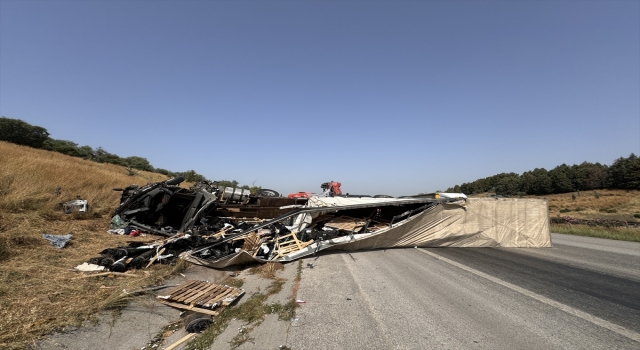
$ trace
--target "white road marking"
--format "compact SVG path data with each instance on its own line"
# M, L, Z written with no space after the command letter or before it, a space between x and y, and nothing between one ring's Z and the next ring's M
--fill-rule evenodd
M563 311L621 335L640 343L640 334L615 324L569 306L515 285L492 276L459 263L422 249L417 249L421 252L452 265L486 279L505 287L517 292L554 307Z

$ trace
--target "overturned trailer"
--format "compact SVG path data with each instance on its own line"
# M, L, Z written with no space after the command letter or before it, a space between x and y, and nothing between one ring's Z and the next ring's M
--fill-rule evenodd
M102 251L101 258L94 258L93 263L121 271L131 267L137 268L158 261L169 261L177 256L190 262L216 268L245 263L276 261L283 262L295 260L325 250L349 250L405 247L551 247L546 201L534 199L468 199L462 195L442 195L395 198L380 198L335 195L329 192L306 199L274 197L278 194L269 190L262 194L252 194L234 189L222 188L211 182L200 182L188 189L177 186L182 179L173 179L161 183L149 184L140 188L131 186L124 189L120 206L116 209L113 221L118 226L125 226L167 236L165 240Z
M266 260L249 251L243 250L225 257L213 259L207 255L207 250L215 248L216 244L185 252L179 256L192 263L218 268L255 261L264 262L269 260L290 261L314 254L322 250L355 250L410 247L523 247L532 248L551 247L547 205L545 201L536 199L504 199L485 198L457 200L453 199L415 199L312 197L306 207L260 225L266 227L291 217L296 224L304 223L299 230L294 225L291 237L283 236L276 239L276 256ZM317 227L321 226L342 232L331 235L318 234ZM239 234L248 234L253 228ZM305 241L305 235L311 239ZM286 249L293 246L298 249ZM368 210L369 216L364 215Z

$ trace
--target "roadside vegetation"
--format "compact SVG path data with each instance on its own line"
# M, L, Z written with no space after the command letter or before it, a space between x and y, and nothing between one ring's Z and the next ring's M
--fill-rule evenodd
M551 226L551 231L555 233L559 233L593 237L628 241L635 242L640 242L640 229L636 228L628 228L620 227L606 228L583 225L553 224Z
M107 234L111 214L119 203L120 193L111 189L135 184L141 185L168 179L167 175L140 170L130 175L127 167L80 158L0 141L0 349L23 349L43 336L70 326L78 326L87 321L96 321L100 311L111 310L116 318L120 309L128 304L133 297L122 292L140 290L145 287L162 283L166 278L182 271L188 264L179 262L175 265L153 265L148 269L128 272L136 276L109 276L81 278L81 274L70 270L107 248L123 245L130 241L150 242L159 238L155 236L135 237ZM283 305L278 304L262 305L267 296L278 292L283 283L276 276L279 265L269 264L254 271L264 277L274 279L272 286L262 294L251 296L251 302L241 308L235 308L222 314L247 320L255 325L267 314L276 313L282 318L291 317L296 306L295 299ZM89 212L64 215L59 204L79 197L89 201ZM57 249L42 237L43 233L58 235L73 233L73 238L65 248ZM239 279L229 279L227 283L240 287L243 281ZM248 339L237 338L238 345Z
M255 274L273 280L265 291L253 294L245 301L237 305L224 308L214 320L213 324L200 334L188 342L186 350L208 349L213 344L216 338L226 330L232 319L244 321L245 323L231 341L229 345L232 350L247 342L252 342L251 331L260 325L267 314L277 314L279 320L289 321L295 317L295 309L299 306L296 302L297 291L301 277L302 261L300 260L297 265L297 273L291 294L285 304L277 303L265 303L269 296L278 293L282 290L285 280L276 276L277 272L283 268L282 264L276 263L269 263L250 269L249 273Z
M125 167L76 158L53 152L0 142L0 349L21 349L41 336L94 318L99 310L116 310L127 303L127 297L121 296L123 289L130 291L158 283L181 266L155 265L144 271L135 271L136 277L111 277L78 278L80 274L68 270L96 255L105 248L124 245L126 241L152 241L154 237L133 237L108 234L110 215L119 202L119 194L111 188L165 180L167 175L142 171L132 176L127 175ZM62 214L60 203L78 197L89 200L90 209L88 213ZM57 249L42 237L42 233L55 234L73 234L73 239L65 248ZM56 187L61 187L60 196L55 193Z
M531 171L526 171L521 175L514 173L502 173L449 188L446 192L462 192L468 195L480 194L488 192L492 192L500 196L547 195L591 191L598 191L607 189L640 190L640 158L633 153L626 157L621 157L615 160L610 166L594 163L584 162L578 165L569 166L565 164L560 165L549 171L543 168L537 168Z
M193 170L179 172L153 167L146 158L138 156L121 157L108 151L101 147L94 148L88 145L80 146L72 141L51 138L46 128L33 125L19 119L8 118L3 116L0 120L0 141L3 141L33 148L47 150L98 163L118 165L126 169L125 173L130 176L138 175L138 171L151 172L170 177L182 176L186 182L197 182L209 179ZM254 192L262 188L257 186L240 185L238 181L220 180L216 183L221 186L243 188Z

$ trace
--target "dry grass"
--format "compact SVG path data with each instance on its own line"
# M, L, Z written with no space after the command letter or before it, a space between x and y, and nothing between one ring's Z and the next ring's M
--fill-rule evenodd
M67 326L91 319L98 311L122 306L127 299L120 297L123 289L134 290L144 285L156 283L173 272L174 266L154 266L148 270L135 272L141 277L103 277L74 279L79 274L68 270L96 255L103 249L126 244L128 240L149 241L155 237L140 237L134 238L111 235L105 232L109 227L110 214L119 202L119 193L110 189L136 183L140 185L166 179L164 175L139 171L136 176L129 176L123 167L107 164L100 164L51 152L0 142L0 348L22 348L39 337ZM58 203L76 198L76 194L89 201L90 213L63 215ZM67 247L58 250L41 237L42 233L57 234L73 233L73 239ZM62 195L57 197L53 194L56 187L62 187Z
M598 190L596 191L576 192L563 194L551 195L546 196L549 206L549 212L551 217L560 216L569 216L584 219L605 219L629 221L636 221L640 222L640 218L634 217L635 213L640 215L640 191L614 190Z
M263 264L250 268L248 271L249 274L257 274L264 278L271 279L275 279L277 272L284 269L284 265L282 263L274 262L270 262Z

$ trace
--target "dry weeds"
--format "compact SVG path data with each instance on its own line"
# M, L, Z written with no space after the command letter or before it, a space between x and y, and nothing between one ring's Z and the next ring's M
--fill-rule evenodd
M119 202L119 193L111 190L115 187L123 187L134 183L143 184L167 179L164 175L139 171L136 176L128 176L124 167L107 164L101 164L56 153L0 142L0 348L24 348L27 344L48 333L92 319L98 311L122 306L127 300L121 296L123 290L136 290L142 286L157 283L173 271L174 267L159 265L144 271L135 271L140 277L103 277L75 279L80 274L68 270L100 253L103 249L125 244L130 240L149 241L155 238L151 236L134 238L107 234L111 214ZM89 201L90 211L84 214L63 215L58 203L73 199L79 196ZM41 233L58 234L73 234L73 240L63 249L57 249L42 238ZM62 195L58 197L54 193L56 187L61 187Z
M552 217L565 215L577 218L586 219L605 219L640 222L640 218L634 217L635 213L640 215L640 191L635 190L599 190L595 191L588 191L551 195L546 196L549 206L549 212Z

